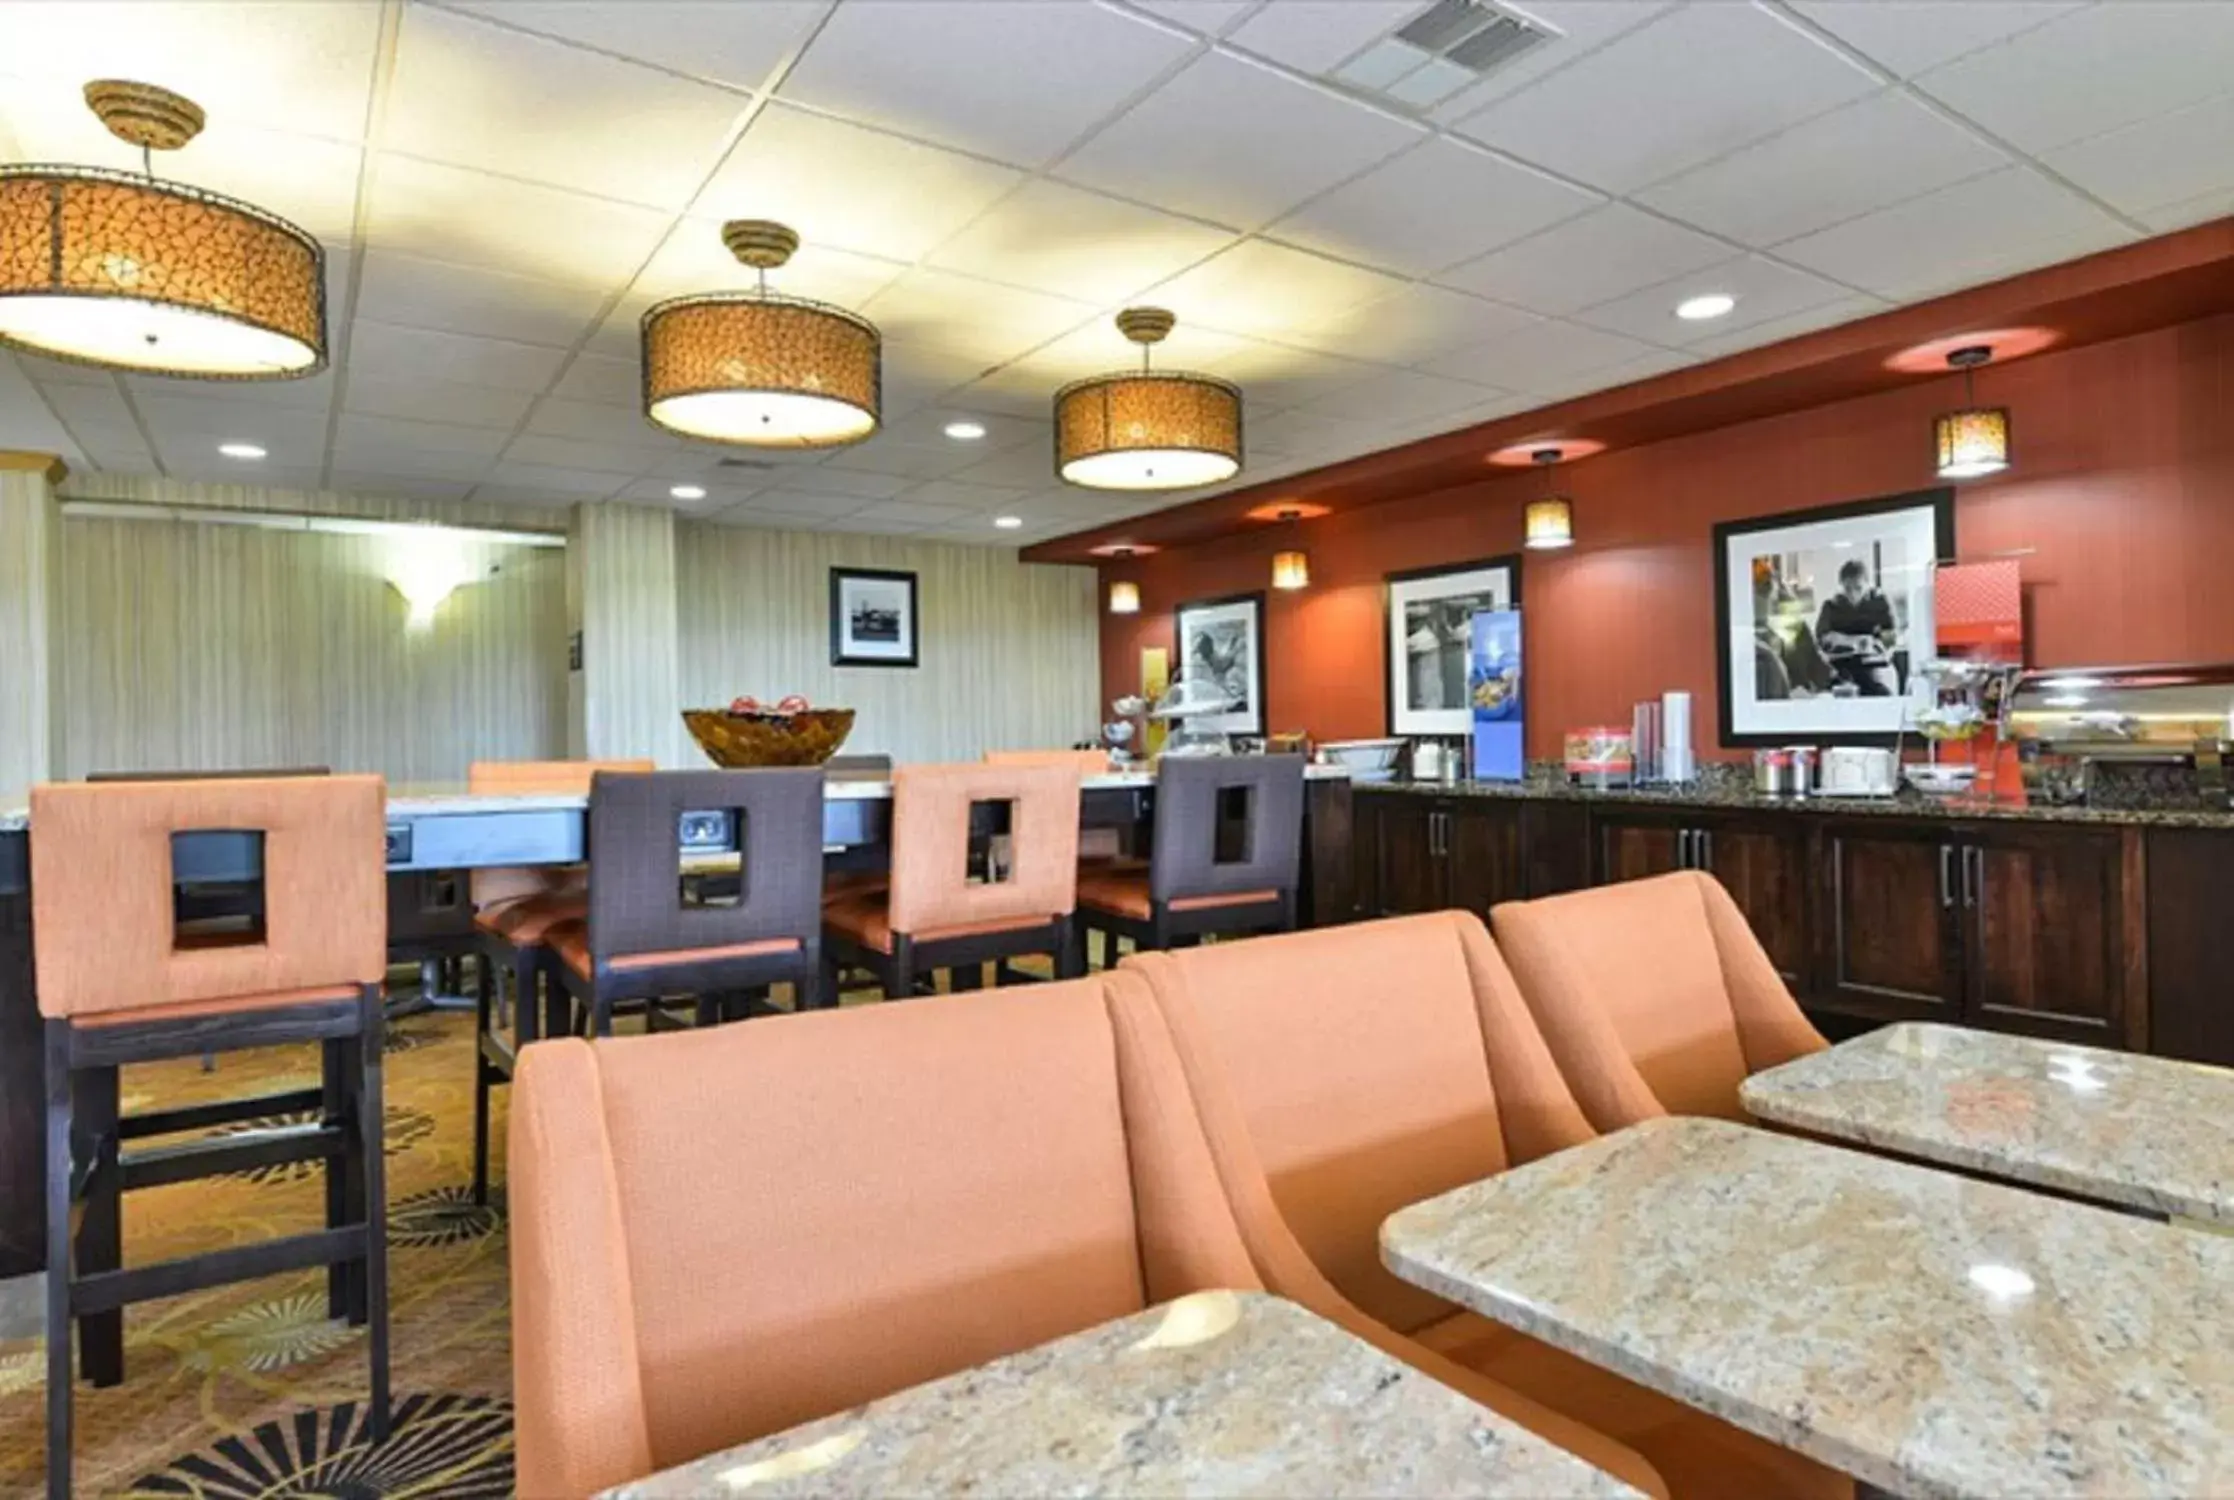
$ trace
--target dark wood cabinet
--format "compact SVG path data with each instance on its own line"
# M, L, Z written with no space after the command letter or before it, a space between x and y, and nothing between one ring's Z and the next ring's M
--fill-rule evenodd
M1786 983L1798 994L1811 989L1813 970L1813 929L1812 866L1809 822L1780 812L1724 817L1705 822L1696 834L1694 865L1713 874L1728 891Z
M1525 801L1493 798L1406 793L1369 796L1358 800L1371 810L1358 816L1360 896L1373 915L1396 915L1460 907L1484 916L1492 905L1527 895L1523 857Z
M2161 1055L2234 1068L2234 920L2228 920L2229 892L2234 890L2234 829L2159 828L2146 833L2144 862L2148 968L2148 1050Z
M1586 888L1593 884L1591 819L1589 807L1580 801L1530 800L1521 803L1521 837L1522 881L1528 900Z
M1821 831L1823 864L1818 876L1822 916L1814 993L1826 1005L1878 1019L1960 1019L1963 976L1955 911L1958 849L1951 826L1900 825L1874 819L1828 823Z
M1592 824L1595 831L1596 883L1612 883L1660 875L1690 867L1690 841L1693 812L1626 808L1618 810L1593 809Z
M1444 829L1445 906L1468 910L1485 918L1495 904L1527 898L1522 854L1524 802L1480 799L1457 802L1447 813Z
M2132 831L2005 824L1970 829L1961 853L1967 867L1961 884L1968 1015L1971 1023L2099 1045L2139 1047L2145 1040L2145 934L2139 835Z
M1446 809L1440 800L1415 795L1380 799L1386 804L1380 811L1374 881L1379 915L1394 915L1439 909L1446 904L1444 894L1447 884L1441 836Z

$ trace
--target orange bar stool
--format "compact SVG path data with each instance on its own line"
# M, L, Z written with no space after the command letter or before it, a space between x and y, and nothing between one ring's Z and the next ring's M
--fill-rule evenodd
M478 1205L487 1203L491 1089L512 1079L519 1049L547 1035L565 1034L572 1029L565 999L542 981L548 966L547 940L554 927L586 917L587 866L493 867L471 871L470 887L480 958L477 968L473 1199ZM491 796L552 794L587 797L597 771L648 772L655 768L651 759L596 761L476 761L468 768L468 793ZM510 1006L504 1004L501 975L510 975Z
M1118 938L1130 938L1136 948L1163 949L1207 935L1292 930L1296 924L1304 801L1304 760L1298 755L1162 759L1157 772L1149 863L1082 867L1079 888L1079 917L1087 933L1103 933L1105 963L1116 963Z
M716 1019L711 996L788 981L794 985L800 1009L813 1008L821 978L823 773L818 767L750 770L596 774L591 785L588 830L592 869L586 920L561 924L549 933L552 978L586 1010L592 1035L609 1036L615 1004L681 995L698 996L701 1025ZM684 824L714 824L740 861L735 879L703 887L686 873L678 832Z
M1494 936L1560 1068L1592 1126L1605 1133L1663 1114L1697 1114L1747 1121L1738 1090L1746 1076L1829 1047L1805 1016L1724 887L1703 872L1686 871L1493 908Z
M386 1439L389 1407L381 1069L386 935L384 782L377 776L36 787L32 794L33 949L45 1052L46 1108L48 1495L70 1495L74 1317L88 1375L98 1386L122 1380L122 1309L129 1304L325 1265L331 1313L368 1328L373 1438ZM314 1042L323 1049L322 1107L314 1124L127 1155L120 1145L132 1122L119 1119L118 1067L221 1051ZM312 1159L325 1166L325 1228L128 1269L122 1267L121 1196L124 1190ZM240 881L262 871L256 921L244 929L196 933L178 912L180 866ZM162 1121L173 1132L206 1124L181 1109ZM84 1217L73 1237L72 1207L81 1202Z
M1074 765L964 765L899 767L893 775L892 864L889 888L841 892L824 902L825 994L836 1003L836 966L866 968L880 979L887 999L914 995L918 982L941 968L953 969L956 988L975 988L985 963L1043 954L1053 956L1058 977L1071 977L1084 969L1075 939L1080 787ZM971 850L982 834L996 833L1006 812L1007 860L995 859L983 878L971 875Z

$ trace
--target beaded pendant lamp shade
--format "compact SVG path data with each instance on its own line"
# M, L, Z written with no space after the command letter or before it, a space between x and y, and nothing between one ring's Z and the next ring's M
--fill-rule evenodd
M1240 471L1242 456L1242 399L1239 387L1211 376L1149 369L1149 349L1168 335L1175 321L1171 312L1154 308L1129 308L1116 315L1117 328L1143 349L1141 369L1087 378L1063 387L1055 397L1056 466L1061 479L1083 487L1143 491L1183 488L1222 481Z
M115 136L142 149L143 174L40 164L0 167L0 343L45 356L142 373L220 380L277 380L311 375L326 366L324 259L320 244L304 230L249 204L153 176L152 151L181 149L203 128L204 114L193 102L154 85L105 79L85 85L86 103Z
M1938 476L1951 479L1975 478L2005 470L2010 464L2010 418L2007 408L1980 408L1974 403L1973 370L1993 358L1990 346L1980 345L1957 349L1947 356L1949 365L1963 372L1965 384L1965 408L1938 416L1934 424Z
M1524 546L1533 550L1552 550L1571 546L1574 541L1574 520L1571 497L1554 492L1528 503L1524 512ZM1561 460L1563 450L1554 447L1538 450L1532 455L1533 461L1547 470Z
M723 225L723 242L740 262L758 272L758 286L751 291L695 294L659 303L644 314L641 325L645 413L654 424L684 436L752 447L825 448L858 442L877 430L881 411L881 337L873 324L846 309L769 292L766 273L788 262L799 240L789 227L767 221L739 220Z

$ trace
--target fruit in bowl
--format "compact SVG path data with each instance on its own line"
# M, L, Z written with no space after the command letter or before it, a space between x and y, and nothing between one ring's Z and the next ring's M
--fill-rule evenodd
M716 765L729 769L780 766L811 766L823 764L842 747L854 723L855 710L847 708L814 709L804 697L792 694L769 706L752 697L736 697L726 709L685 709L682 717L699 746Z

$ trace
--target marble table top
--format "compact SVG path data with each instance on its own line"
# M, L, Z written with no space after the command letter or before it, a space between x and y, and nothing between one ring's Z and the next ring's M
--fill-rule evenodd
M1516 1496L1630 1497L1630 1487L1290 1303L1257 1293L1204 1292L606 1492L608 1500L650 1500L654 1497L985 1494L989 1495Z
M1671 1118L1648 1122L1398 1212L1381 1229L1383 1259L1402 1278L1879 1487L1915 1497L2223 1495L2234 1480L2234 1240L1718 1120Z
M2234 1227L2234 1071L2168 1059L2086 1048L2004 1034L1926 1023L1902 1023L1877 1030L1747 1079L1740 1098L1753 1115L1795 1128L2134 1208Z

